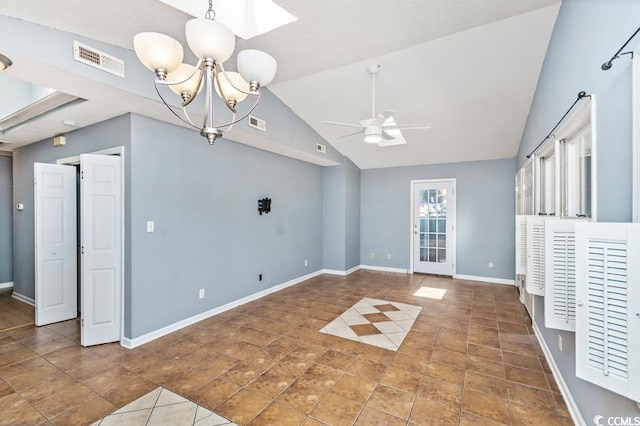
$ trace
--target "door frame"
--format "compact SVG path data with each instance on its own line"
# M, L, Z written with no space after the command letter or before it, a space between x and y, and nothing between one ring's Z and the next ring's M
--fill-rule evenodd
M121 169L122 195L122 206L121 210L122 228L122 236L121 271L121 315L120 340L120 344L123 345L124 333L125 303L124 305L125 285L125 251L126 247L125 240L125 157L125 146L119 146L98 151L82 153L84 154L107 155L120 156L122 165ZM56 164L61 165L80 165L81 159L81 154L56 160ZM84 284L84 282L81 282L81 291ZM80 218L76 218L77 222ZM81 272L80 276L82 276L82 269Z
M414 226L414 201L416 186L420 184L434 184L446 182L453 185L454 192L453 194L456 199L456 211L457 209L457 178L438 178L434 179L428 179L410 180L410 220L409 224L410 244L410 256L408 274L414 274L414 245L415 241ZM455 249L451 254L452 256L453 265L452 276L456 276L457 266L457 259L456 255L457 249L457 233L456 212L454 212L453 219L453 225L452 238L454 239Z

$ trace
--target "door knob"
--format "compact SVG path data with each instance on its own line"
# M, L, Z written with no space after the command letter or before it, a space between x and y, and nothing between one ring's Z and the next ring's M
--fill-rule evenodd
M51 253L52 255L56 255L56 251L52 251Z
M583 306L583 302L581 301L577 301L577 305L579 306Z

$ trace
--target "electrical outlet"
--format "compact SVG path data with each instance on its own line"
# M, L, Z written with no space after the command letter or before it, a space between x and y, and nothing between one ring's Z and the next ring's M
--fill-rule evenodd
M205 289L200 289L199 292L199 299L204 299L205 297Z
M373 253L370 253L370 257L371 259L375 258L375 253L371 252Z
M306 258L304 261L304 265L305 267L308 266L308 261Z
M558 347L561 352L563 351L563 342L562 335L558 334Z
M154 221L147 221L147 232L149 233L153 233L154 231Z
M491 270L492 269L494 268L494 264L493 262L489 262L488 266Z
M261 281L262 281L262 274L259 274L258 280Z
M387 260L391 260L391 254L387 254L386 258Z

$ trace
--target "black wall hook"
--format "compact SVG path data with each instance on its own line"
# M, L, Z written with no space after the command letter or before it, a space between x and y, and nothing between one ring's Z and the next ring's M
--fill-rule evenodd
M269 198L258 199L258 211L261 216L263 213L268 214L271 210L271 201L273 201Z

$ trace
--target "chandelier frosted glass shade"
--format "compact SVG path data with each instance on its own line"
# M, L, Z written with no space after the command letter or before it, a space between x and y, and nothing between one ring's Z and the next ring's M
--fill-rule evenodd
M212 0L209 0L209 7L204 18L195 18L188 21L185 27L185 34L188 46L199 59L196 66L182 63L184 52L181 44L169 36L153 32L138 33L134 38L134 49L141 62L156 74L155 88L158 95L167 108L186 125L196 129L212 144L235 124L247 118L256 107L260 98L260 87L270 83L275 76L277 65L275 59L266 53L256 50L246 50L239 53L237 60L238 72L225 71L223 63L231 57L235 48L235 35L228 27L215 21L215 12L212 7ZM204 91L204 110L202 126L197 126L189 116L188 107L198 105L193 103L200 91ZM166 86L181 97L182 116L175 112L159 90L160 86ZM214 115L215 105L215 91L231 112L230 120L221 125ZM237 104L243 101L249 95L256 99L252 106L238 111Z
M190 64L182 63L175 72L170 73L167 77L168 80L178 82L177 84L169 85L169 88L175 93L182 96L183 98L189 99L197 94L196 91L200 92L203 86L200 82L202 73L201 70Z
M273 57L263 51L252 49L248 49L240 52L237 56L237 67L239 72L244 79L249 82L256 81L262 86L269 84L275 76L277 69L277 62Z
M156 73L159 70L164 70L165 74L170 73L178 69L182 62L184 53L182 45L176 40L164 34L153 32L143 32L134 36L134 47L136 54L145 67Z
M195 18L188 21L185 28L185 33L188 45L193 52L198 58L203 59L209 58L214 60L219 63L224 62L230 58L235 48L235 36L231 30L224 25L212 20L203 18Z
M225 71L227 72L220 72L215 80L215 89L218 95L223 99L237 103L242 102L248 95L244 92L249 92L250 88L248 83L243 79L241 75L235 72Z

